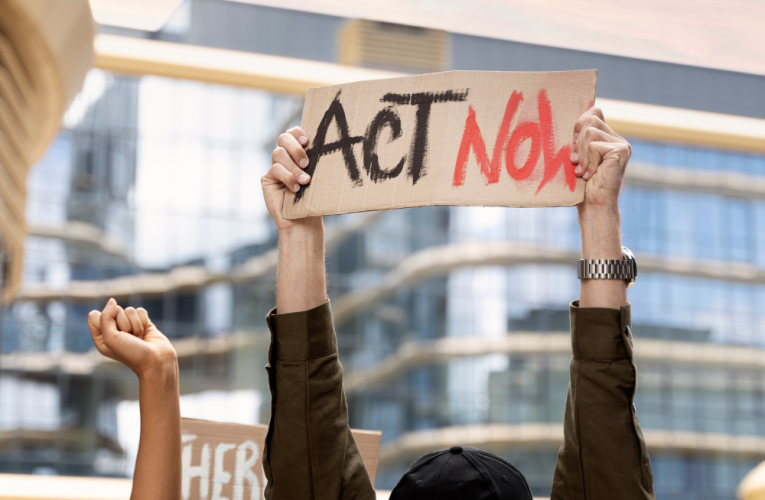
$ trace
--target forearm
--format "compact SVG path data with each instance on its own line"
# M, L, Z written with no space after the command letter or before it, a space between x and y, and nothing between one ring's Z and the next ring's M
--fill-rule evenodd
M169 362L162 366L148 371L139 377L139 399L141 426L139 447L134 476L131 499L150 500L180 499L181 477L181 421L179 403L178 372L177 362Z
M610 259L621 260L623 256L621 248L621 231L620 216L618 206L589 206L579 205L578 210L579 222L582 241L582 251L584 259ZM580 287L580 307L598 307L618 309L627 303L626 283L622 280L594 279L582 279Z
M337 346L329 303L323 303L317 307L309 310L284 314L269 314L268 323L272 333L272 340L267 368L272 398L272 411L263 459L265 472L268 482L265 492L265 499L282 500L286 499L371 500L375 495L362 459L348 426L348 410L342 386L342 368L338 359Z
M276 301L278 314L283 314L309 310L327 301L324 255L324 231L321 217L306 219L304 223L288 231L282 231L279 235L279 258L277 276L277 292Z

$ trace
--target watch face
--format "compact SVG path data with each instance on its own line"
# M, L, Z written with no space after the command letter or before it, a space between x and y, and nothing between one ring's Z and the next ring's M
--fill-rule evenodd
M627 247L623 246L621 247L624 257L631 260L635 260L635 258L633 254Z
M631 288L635 284L638 273L638 270L636 260L632 252L626 247L622 245L622 251L625 259L630 261L632 270L632 279L627 280L627 289Z

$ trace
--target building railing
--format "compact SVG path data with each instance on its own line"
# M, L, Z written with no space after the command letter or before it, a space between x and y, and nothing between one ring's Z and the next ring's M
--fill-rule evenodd
M376 285L351 292L333 302L333 312L336 323L341 324L362 310L377 304L403 286L410 286L426 279L444 275L458 268L474 266L511 266L532 264L563 265L573 266L581 257L579 251L503 242L483 242L479 243L461 243L430 247L407 256ZM749 264L669 256L659 256L639 254L640 273L653 272L673 275L723 280L742 283L765 284L765 270Z
M429 451L447 448L458 442L465 446L472 446L480 449L495 450L511 448L515 450L543 450L553 452L558 450L563 440L563 424L525 423L523 424L485 424L444 427L435 429L409 432L401 435L394 441L382 447L380 458L380 467L411 461ZM699 453L753 458L757 460L765 460L765 437L759 436L734 435L685 431L642 429L649 452Z
M448 362L455 359L493 354L522 355L571 355L571 336L569 332L512 332L500 338L446 337L427 342L410 342L402 344L395 353L367 369L348 371L344 378L344 389L348 394L364 391L387 384L392 380L417 367ZM707 368L720 367L753 368L765 371L765 348L644 338L635 343L634 354L637 362L665 362L674 366L693 365Z

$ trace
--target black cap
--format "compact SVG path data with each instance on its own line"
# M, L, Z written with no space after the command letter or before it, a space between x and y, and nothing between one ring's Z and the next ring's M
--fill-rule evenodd
M523 474L515 467L504 459L490 453L470 447L454 446L449 449L434 452L424 455L413 463L391 493L389 500L533 500L530 489Z

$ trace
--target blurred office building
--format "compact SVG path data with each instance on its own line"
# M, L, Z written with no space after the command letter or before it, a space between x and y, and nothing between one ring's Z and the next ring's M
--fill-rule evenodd
M299 123L303 97L289 86L258 88L93 69L64 117L61 131L28 176L23 276L14 299L0 309L0 472L130 476L138 439L137 379L127 369L93 352L85 316L113 296L123 305L143 306L175 344L180 360L183 416L252 423L267 423L270 408L265 363L270 339L263 317L275 304L276 233L262 201L260 183L280 132ZM630 293L639 384L634 403L651 455L657 499L733 500L738 482L765 457L765 151L740 132L695 134L693 126L722 114L732 123L765 124L764 76L515 42L219 0L185 0L158 31L100 25L101 37L229 54L233 51L291 59L292 63L352 65L369 71L415 73L448 70L538 71L598 68L598 94L623 120L613 125L629 138L634 150L622 199L624 243L636 254L641 273ZM581 249L575 208L518 209L459 207L428 208L326 217L328 278L352 427L384 431L377 489L391 489L411 462L425 452L458 444L481 447L507 458L524 472L536 497L549 496L561 431L571 355L567 304L579 296L575 265ZM688 130L628 121L646 110L689 124Z

